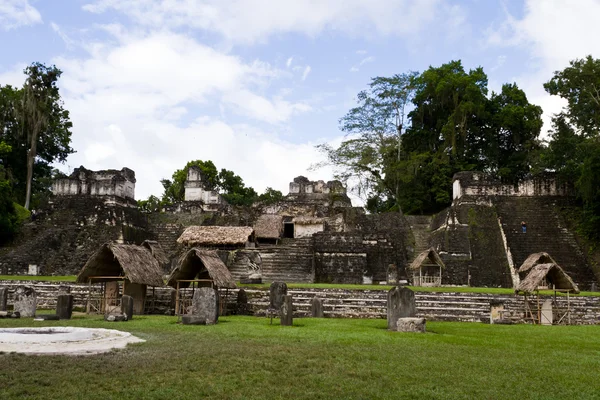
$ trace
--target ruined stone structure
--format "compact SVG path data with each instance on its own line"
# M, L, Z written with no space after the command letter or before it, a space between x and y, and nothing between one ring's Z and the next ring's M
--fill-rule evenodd
M520 281L516 270L530 254L543 251L551 254L580 287L589 289L596 278L574 235L568 229L559 209L569 206L573 200L569 186L559 184L550 176L525 181L516 186L502 184L481 173L475 172L463 172L455 175L453 181L453 205L434 217L432 224L431 244L438 251L446 266L441 283L458 285L516 287ZM525 234L521 228L521 222L526 222L528 228Z
M135 172L127 167L120 170L110 170L92 171L81 166L75 169L69 177L57 179L52 186L52 192L58 196L79 196L83 195L94 196L100 196L104 198L106 202L114 202L123 205L135 206Z
M135 172L127 168L119 170L91 171L80 166L67 178L57 179L52 188L55 195L36 212L35 219L24 225L18 238L8 247L0 248L0 273L18 275L53 275L76 274L95 251L104 243L108 241L135 243L139 244L150 236L145 217L139 212L134 198L135 188Z
M192 226L241 226L254 228L256 240L243 248L204 247L215 250L236 280L260 277L263 281L353 283L384 283L392 270L395 282L410 280L406 268L422 250L433 247L443 261L441 284L499 287L513 287L520 280L516 270L529 254L542 251L550 253L584 291L596 280L585 257L557 210L571 203L570 188L556 183L551 176L523 182L516 186L502 184L479 172L457 173L453 181L453 204L436 216L404 216L400 213L369 215L360 207L353 207L342 184L337 181L313 181L301 176L294 179L284 200L271 204L256 204L251 207L234 207L226 203L219 194L206 188L200 168L190 168L185 185L185 201L153 214L141 216L133 201L135 174L130 169L99 171L90 171L80 167L70 177L57 180L53 186L54 196L36 220L25 226L19 239L9 247L0 249L0 274L72 274L78 272L91 254L108 240L139 244L146 239L157 240L172 261L185 250L176 241L186 228ZM520 224L527 221L528 231L523 235Z

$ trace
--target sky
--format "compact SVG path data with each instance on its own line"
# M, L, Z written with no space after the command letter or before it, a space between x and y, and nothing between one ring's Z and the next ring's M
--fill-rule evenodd
M308 169L324 158L314 147L321 143L339 143L343 138L338 121L356 102L356 94L367 86L372 77L428 69L459 58L467 70L481 66L488 75L490 91L499 91L503 83L517 83L526 93L530 101L544 108L544 134L549 128L549 118L564 105L561 100L547 95L542 85L571 60L588 56L600 57L600 0L138 0L0 0L0 85L23 86L23 68L33 62L55 65L64 72L59 82L61 96L73 122L72 147L77 151L57 167L67 173L82 165L91 170L130 168L136 172L136 199L162 194L161 178L168 178L190 160L212 160L217 167L232 170L260 193L270 186L287 194L289 181L301 174L313 180L334 178L331 168Z

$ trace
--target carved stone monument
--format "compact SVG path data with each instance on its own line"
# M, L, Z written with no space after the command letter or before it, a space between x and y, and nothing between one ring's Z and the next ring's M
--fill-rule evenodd
M6 311L7 302L8 296L8 288L0 288L0 311Z
M192 302L192 312L190 318L182 319L183 322L193 324L212 325L217 323L219 314L219 297L216 289L208 287L200 287L195 291Z
M283 298L287 293L288 288L286 283L282 282L274 281L270 286L270 309L278 311L280 310L284 300Z
M553 323L553 315L552 300L548 299L542 304L541 313L541 319L540 323L543 325L552 325Z
M311 316L315 318L323 318L324 316L323 306L323 302L321 298L315 297L311 300Z
M61 319L71 319L73 306L73 295L67 294L62 294L57 297L56 315Z
M397 323L399 318L416 317L416 311L415 296L413 291L405 287L394 287L388 292L387 303L387 315L388 329L395 331L397 328Z
M426 318L399 318L397 321L397 331L402 332L425 333L426 331Z
M21 317L34 317L36 312L37 300L36 294L35 290L31 287L27 286L18 286L15 293L14 312L19 312Z
M283 326L293 326L293 306L292 295L283 295L283 303L280 310L280 324Z
M121 301L121 314L125 315L127 320L129 320L133 319L134 309L134 298L128 295L123 295Z

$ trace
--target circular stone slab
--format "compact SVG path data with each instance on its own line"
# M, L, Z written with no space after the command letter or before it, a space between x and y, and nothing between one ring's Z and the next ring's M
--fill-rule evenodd
M21 328L0 328L0 352L14 352L32 354L60 354L87 355L107 352L114 348L123 348L129 343L146 342L128 333L112 329L65 327L23 327Z

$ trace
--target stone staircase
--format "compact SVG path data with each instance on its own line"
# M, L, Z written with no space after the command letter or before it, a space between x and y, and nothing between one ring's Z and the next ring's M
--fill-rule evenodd
M183 233L184 228L182 225L174 223L165 223L163 224L158 224L153 227L153 232L157 241L165 253L169 258L173 258L177 252L177 240L179 236Z
M262 274L263 282L267 283L277 281L304 283L314 282L313 251L312 237L306 238L282 239L281 244L274 246L266 246L258 248L262 259Z
M428 249L431 245L430 241L431 237L431 230L432 216L414 215L406 215L405 217L411 228L415 241L414 252L412 257L408 261L409 264L422 252Z
M520 198L500 198L495 202L498 215L501 219L502 227L516 268L518 268L530 254L543 251L549 253L579 286L583 290L589 290L595 278L591 269L573 234L567 228L560 215L559 209L566 199L557 198L553 199L528 197ZM527 233L522 233L521 221L525 221L527 225Z

